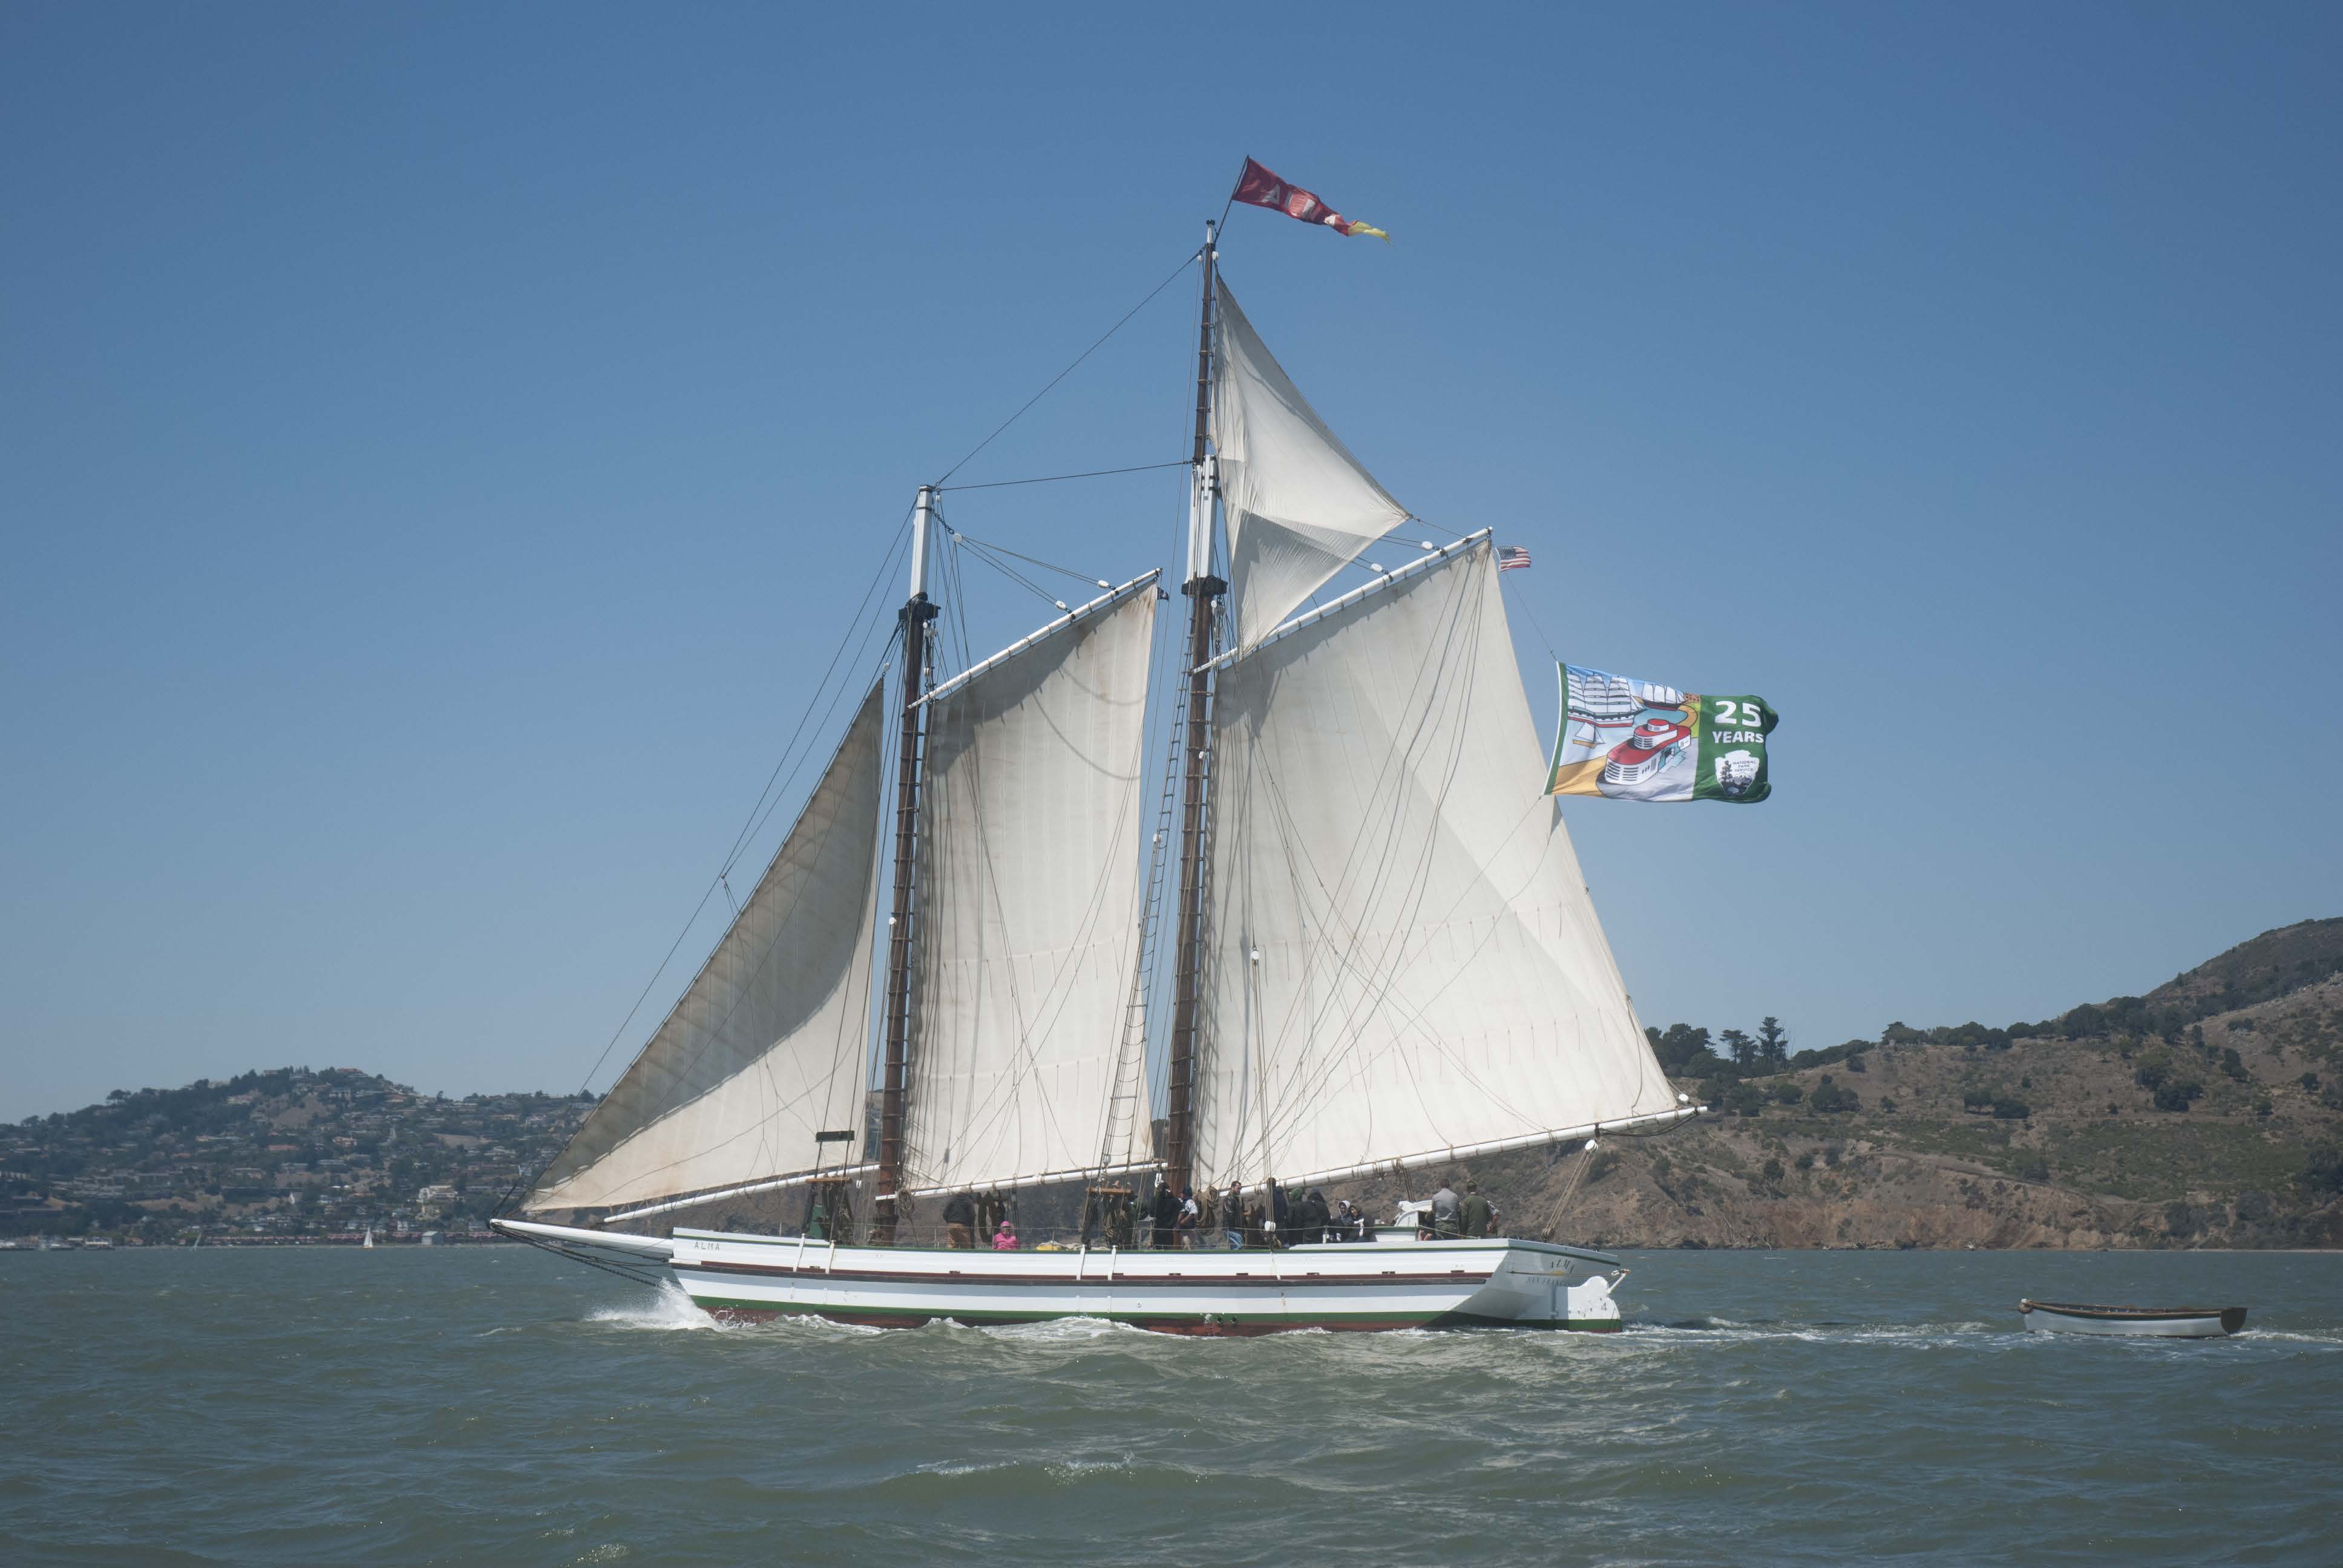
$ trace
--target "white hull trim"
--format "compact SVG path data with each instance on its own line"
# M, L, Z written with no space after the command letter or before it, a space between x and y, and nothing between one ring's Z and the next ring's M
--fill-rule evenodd
M1611 1288L1625 1271L1614 1256L1584 1249L1511 1239L1413 1241L1313 1245L1281 1251L1003 1251L838 1245L822 1240L678 1230L671 1240L624 1237L638 1259L665 1252L675 1279L698 1305L721 1319L749 1321L804 1314L868 1326L914 1327L943 1318L966 1323L1013 1323L1090 1316L1166 1332L1204 1335L1252 1334L1311 1328L1341 1331L1492 1326L1608 1332L1622 1326ZM500 1220L496 1227L516 1235L582 1249L622 1240L613 1233Z

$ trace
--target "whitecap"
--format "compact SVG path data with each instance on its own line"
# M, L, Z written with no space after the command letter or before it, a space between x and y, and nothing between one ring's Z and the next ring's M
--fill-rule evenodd
M597 1308L588 1313L588 1322L618 1327L664 1332L713 1330L721 1325L692 1302L683 1289L670 1282L661 1282L650 1300Z

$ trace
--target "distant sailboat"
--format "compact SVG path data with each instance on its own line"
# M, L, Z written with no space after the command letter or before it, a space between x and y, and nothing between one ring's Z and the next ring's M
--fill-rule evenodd
M1127 1206L1128 1182L1262 1192L1413 1170L1622 1130L1666 1128L1695 1113L1669 1086L1637 1023L1560 817L1543 795L1544 753L1519 678L1488 529L1468 534L1312 609L1304 604L1409 516L1324 425L1262 341L1220 276L1208 227L1203 277L1174 770L1151 840L1143 751L1160 574L1145 571L954 676L937 673L928 566L939 492L920 489L894 670L868 689L796 824L710 958L648 1044L498 1231L591 1259L668 1270L698 1303L726 1316L800 1313L884 1325L1101 1316L1178 1333L1493 1324L1615 1329L1617 1259L1579 1247L1506 1238L1428 1239L1412 1223L1375 1239L1213 1251L1137 1251L1089 1226L1062 1250L980 1251L910 1244L922 1207L956 1194L1081 1182ZM804 1234L662 1229L659 1216L730 1197L809 1188ZM1173 965L1161 1106L1148 1091L1149 956L1160 937ZM1170 930L1154 915L1166 842L1177 837ZM876 1076L880 1114L862 1132L866 1084Z
M376 1244L374 1233L370 1228L365 1231L362 1242L362 1248L369 1250L375 1248Z

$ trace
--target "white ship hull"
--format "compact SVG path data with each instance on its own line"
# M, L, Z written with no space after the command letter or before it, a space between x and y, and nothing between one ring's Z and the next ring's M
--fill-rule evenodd
M1411 1238L1268 1251L988 1251L838 1245L820 1240L680 1230L669 1241L499 1220L498 1228L525 1239L667 1261L678 1283L700 1307L724 1321L755 1321L798 1314L868 1326L914 1327L940 1319L990 1325L1091 1316L1168 1333L1241 1335L1303 1329L1350 1331L1492 1326L1610 1332L1622 1322L1610 1288L1625 1271L1610 1254L1566 1246L1511 1239L1421 1241Z

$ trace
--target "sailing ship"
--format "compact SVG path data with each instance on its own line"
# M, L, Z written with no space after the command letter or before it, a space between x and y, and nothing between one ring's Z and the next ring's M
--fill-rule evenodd
M1413 1223L1358 1236L1208 1231L1213 1248L1135 1246L1128 1221L1147 1190L1270 1195L1419 1171L1433 1183L1470 1159L1676 1124L1697 1111L1670 1087L1640 1029L1544 777L1485 528L1383 569L1366 552L1416 520L1332 433L1273 357L1229 288L1211 225L1202 245L1182 636L1157 638L1161 572L1142 571L954 674L940 669L929 561L940 530L938 487L920 487L913 510L909 588L889 651L789 834L706 963L628 1068L497 1230L587 1261L673 1282L720 1318L808 1314L863 1325L1025 1322L1083 1315L1188 1334L1472 1325L1615 1330L1617 1258L1556 1241L1436 1234ZM955 1196L1087 1191L1081 1229L1034 1250L975 1251L935 1221ZM671 1226L669 1217L779 1192L805 1204L791 1233ZM1171 747L1149 832L1149 693L1158 655L1178 658L1159 699ZM1329 598L1329 584L1358 562L1371 580Z

